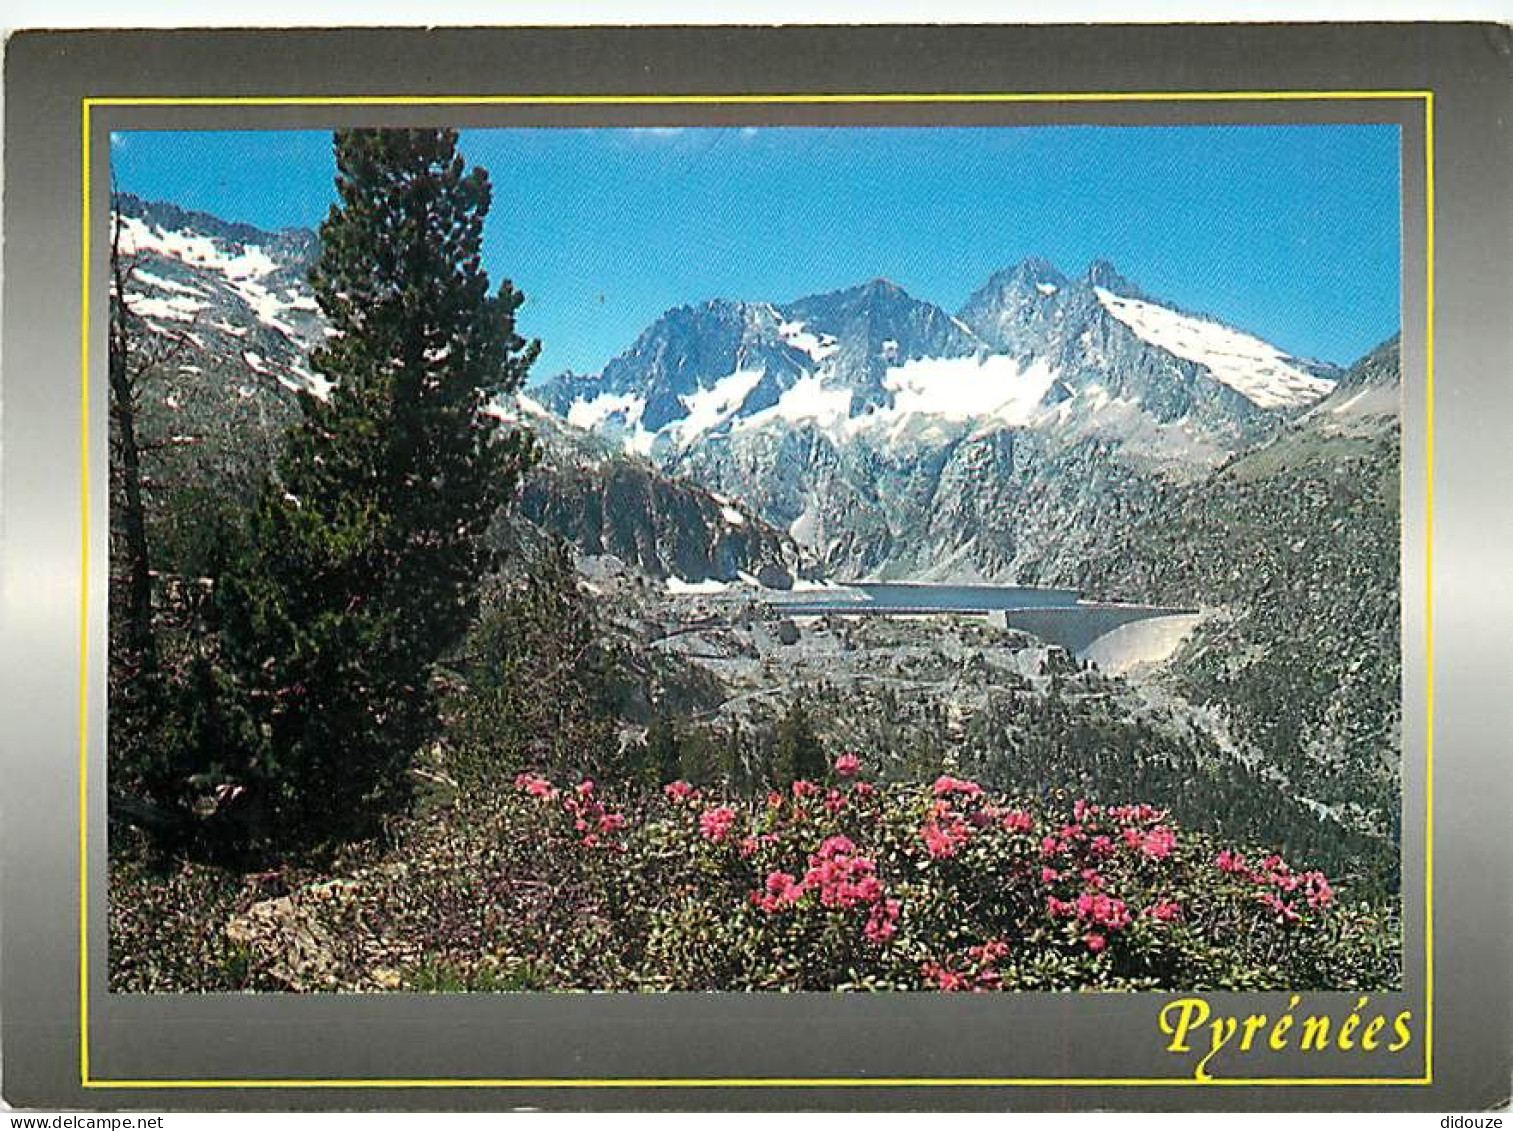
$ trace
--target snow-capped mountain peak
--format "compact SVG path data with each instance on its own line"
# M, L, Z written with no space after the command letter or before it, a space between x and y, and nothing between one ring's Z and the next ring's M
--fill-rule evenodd
M1306 372L1279 349L1255 337L1207 319L1185 314L1163 306L1095 285L1095 295L1106 310L1135 333L1143 341L1205 368L1215 379L1263 409L1303 408L1330 393L1335 382Z

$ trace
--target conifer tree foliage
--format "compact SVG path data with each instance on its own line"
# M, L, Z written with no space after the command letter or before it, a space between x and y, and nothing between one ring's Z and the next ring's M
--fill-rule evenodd
M493 293L479 257L492 186L484 170L465 171L453 130L342 130L335 135L338 197L320 231L322 250L309 276L332 334L311 356L312 368L333 383L328 399L302 395L302 414L234 546L218 590L225 695L206 745L225 750L225 777L254 787L276 833L285 841L321 841L361 832L406 799L409 760L436 732L432 666L467 630L491 556L483 536L497 507L510 498L533 450L527 433L502 431L485 410L498 395L519 389L539 348L515 333L515 315L524 297L506 281Z
M779 721L777 729L777 743L773 761L773 773L776 781L789 781L799 779L817 779L823 777L827 767L827 758L824 746L815 731L812 718L804 703L794 702Z

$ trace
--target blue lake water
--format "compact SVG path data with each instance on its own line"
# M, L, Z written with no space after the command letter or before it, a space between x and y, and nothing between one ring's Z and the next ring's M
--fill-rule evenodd
M1080 595L1078 590L1014 586L863 582L853 584L874 603L892 607L926 607L972 609L1015 609L1076 605Z
M838 610L878 609L1005 610L1072 606L1079 602L1078 590L1016 586L880 582L853 582L840 589L781 595L771 602L776 605L809 608L834 608Z

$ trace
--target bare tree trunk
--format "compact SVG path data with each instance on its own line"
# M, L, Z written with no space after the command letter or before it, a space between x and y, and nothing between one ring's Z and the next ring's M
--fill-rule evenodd
M137 678L150 677L156 669L157 660L152 607L152 581L142 484L141 449L137 433L138 388L130 363L130 347L125 300L126 267L120 255L118 224L113 231L111 262L112 282L108 374L109 379L112 462L112 477L117 488L116 505L123 548L124 572L121 582L124 589L122 639Z

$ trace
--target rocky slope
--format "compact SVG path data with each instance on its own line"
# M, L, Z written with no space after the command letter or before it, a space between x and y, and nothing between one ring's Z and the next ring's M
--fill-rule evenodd
M1151 600L1200 603L1215 611L1194 631L1166 674L1168 685L1194 704L1221 710L1244 750L1322 818L1343 824L1374 847L1362 857L1379 881L1395 884L1400 806L1401 733L1399 360L1395 337L1342 373L1337 389L1265 444L1236 457L1202 483L1164 486L1118 516L1080 534L1091 549L1076 560L1062 553L1047 556L1044 574L1097 591L1139 591Z
M144 435L151 447L150 470L160 495L208 482L249 490L259 467L266 467L285 427L298 414L298 394L325 395L325 382L307 366L306 351L324 335L324 322L305 276L317 250L315 234L307 230L266 231L122 194L116 198L116 242L124 298L138 346L133 363L142 373ZM745 507L670 476L634 455L558 420L525 395L497 408L503 426L524 422L541 443L542 459L524 485L519 512L592 554L614 553L653 575L697 580L759 573L780 583L811 568L791 540Z

